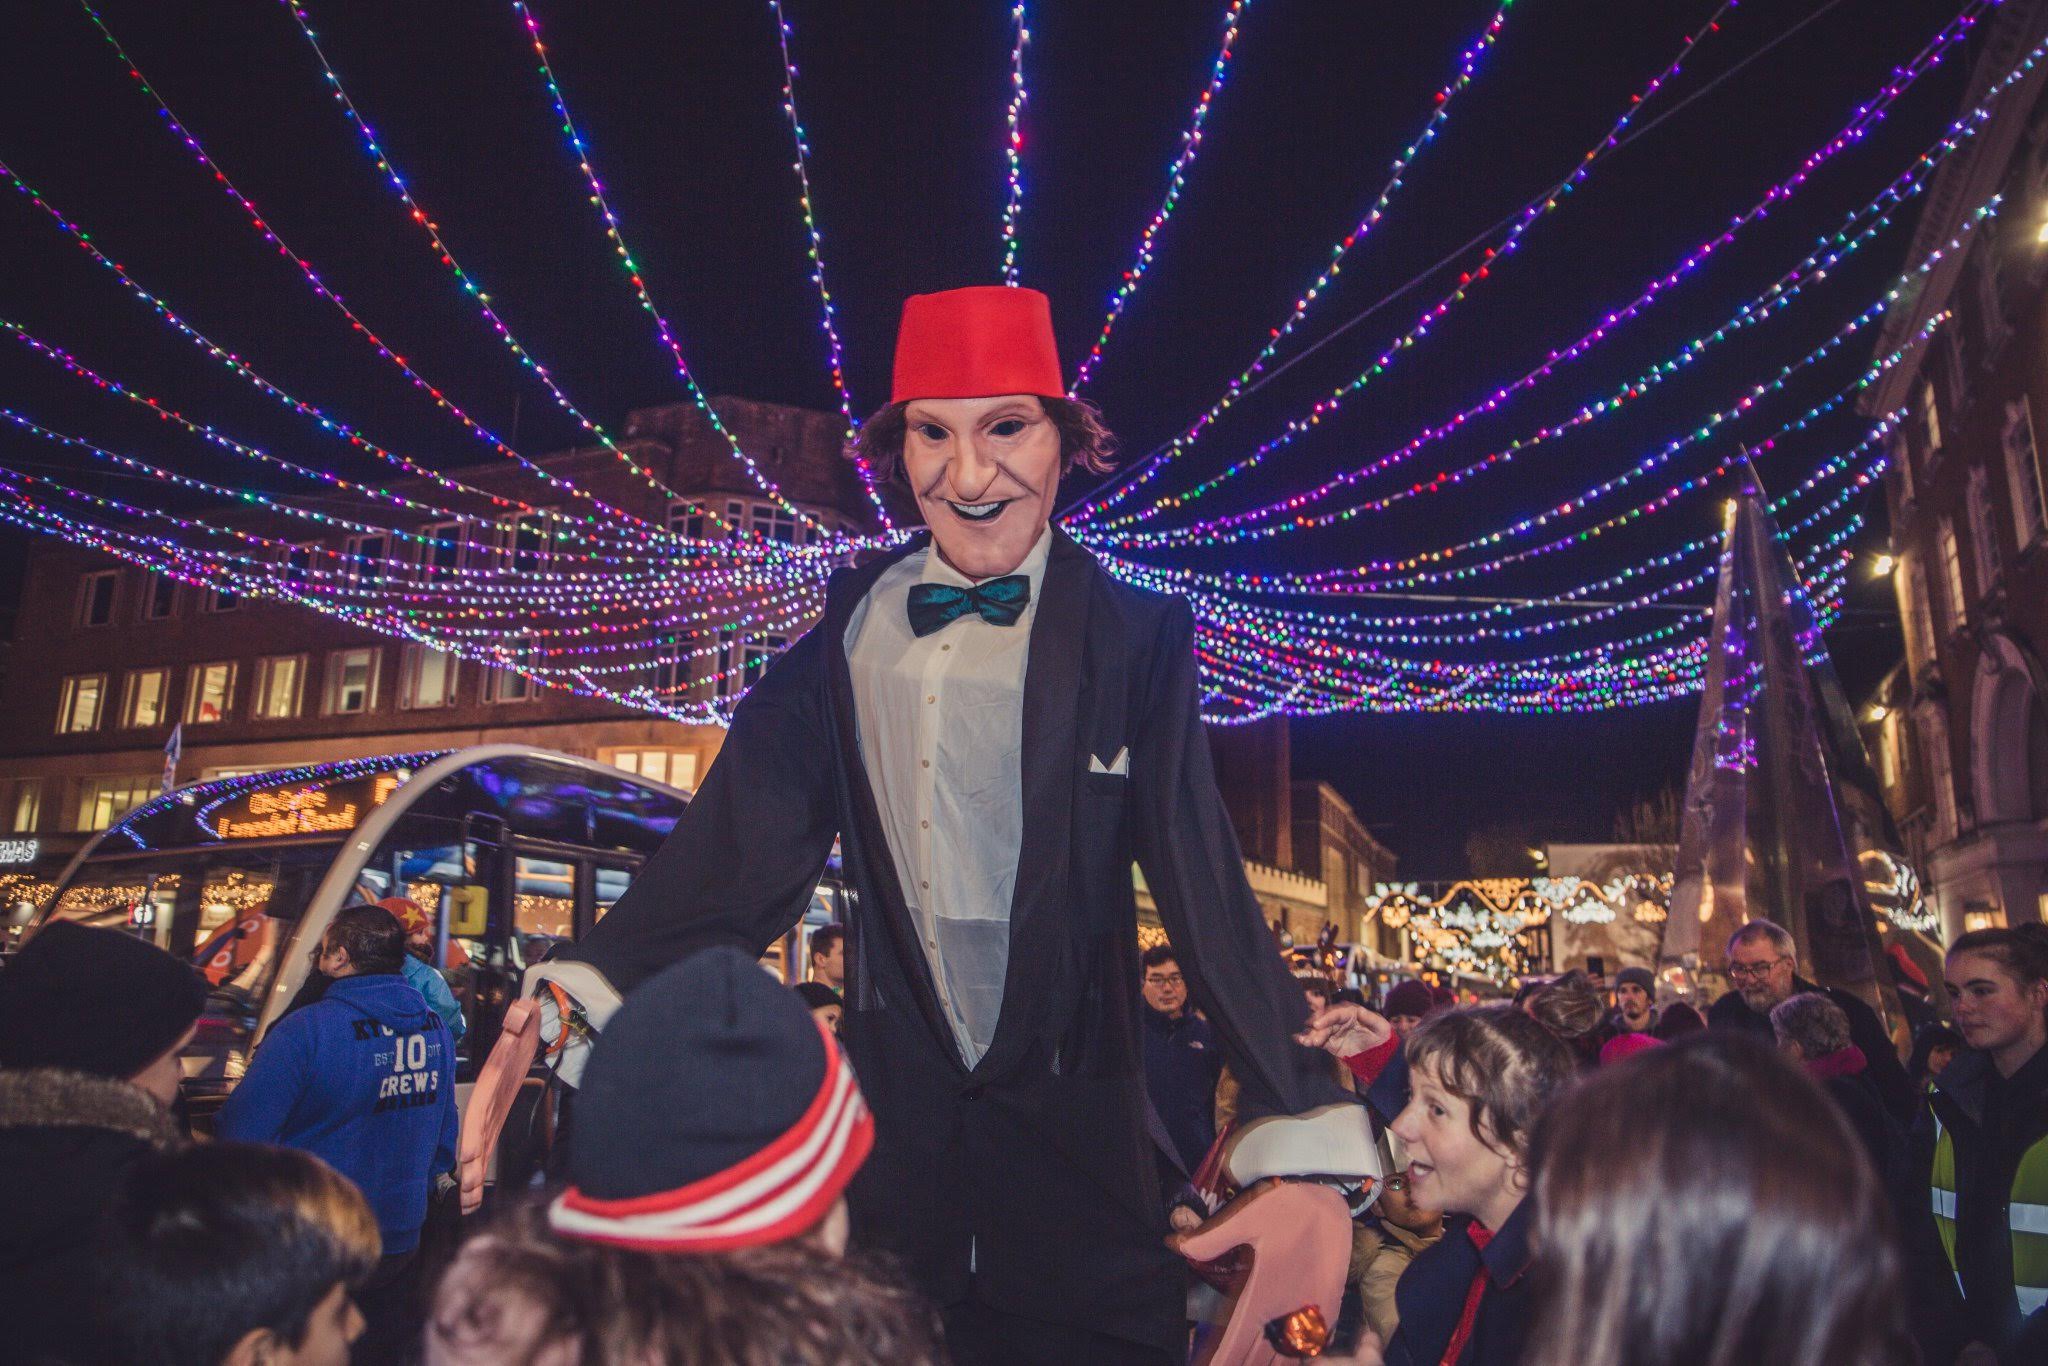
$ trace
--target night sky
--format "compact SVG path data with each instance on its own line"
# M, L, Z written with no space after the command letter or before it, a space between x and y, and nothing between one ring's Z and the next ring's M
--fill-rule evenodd
M1230 511L1380 453L1516 375L1591 325L1789 173L1955 11L1929 0L1746 0L1639 119L1643 124L1749 63L1617 154L1474 297L1336 419L1215 504ZM1405 5L1257 0L1180 207L1089 391L1136 457L1176 432L1220 394L1373 198L1493 3ZM790 160L772 18L763 0L542 2L536 7L558 74L641 265L707 391L832 407ZM501 0L310 0L306 7L348 88L473 274L580 403L607 422L683 393L600 235L512 7ZM157 292L262 369L409 453L448 469L486 454L360 345L169 136L80 7L0 5L0 155ZM858 406L880 403L900 297L998 278L1008 5L789 0L816 204ZM99 11L158 89L296 248L419 368L477 412L533 452L571 444L575 433L468 309L353 138L286 8L269 0L105 0ZM1153 209L1220 34L1221 3L1045 0L1032 6L1020 275L1052 295L1063 350L1078 359ZM1478 78L1304 333L1319 339L1563 176L1714 5L1711 0L1519 0ZM1415 876L1457 872L1472 827L1519 817L1544 838L1605 838L1617 805L1682 777L1695 705L1686 700L1626 714L1573 718L1353 717L1296 723L1296 773L1333 780ZM1316 567L1414 551L1487 528L1619 469L1837 329L1903 267L1911 213L1798 306L1622 412L1475 484L1336 529L1187 559L1200 565ZM1432 474L1565 413L1726 318L1902 168L1955 112L1965 63L1954 57L1810 187L1595 355L1412 466ZM0 314L250 441L366 478L381 471L266 403L161 326L17 194L0 198ZM1453 267L1377 311L1233 411L1162 486L1210 475L1351 374L1443 293ZM120 449L217 478L230 470L202 448L0 340L0 404ZM1717 499L1696 498L1585 553L1479 591L1552 589L1713 527ZM1852 696L1898 653L1886 586L1859 574L1851 617L1830 638ZM1861 433L1847 416L1781 446L1761 470L1779 488ZM1869 362L1869 332L1758 418L1781 422ZM67 457L12 433L0 434L0 463L38 471ZM134 495L134 483L71 471L87 488ZM1881 500L1870 497L1866 548L1882 545Z

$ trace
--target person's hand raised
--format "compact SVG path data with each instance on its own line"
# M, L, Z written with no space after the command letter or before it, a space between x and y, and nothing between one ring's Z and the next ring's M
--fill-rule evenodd
M1392 1027L1384 1017L1361 1005L1349 1003L1334 1003L1316 1014L1303 1032L1294 1037L1297 1042L1309 1047L1319 1047L1340 1058L1352 1056L1380 1046L1393 1036Z

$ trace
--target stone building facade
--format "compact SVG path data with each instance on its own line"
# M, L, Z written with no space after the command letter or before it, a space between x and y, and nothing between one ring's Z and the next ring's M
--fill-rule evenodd
M1892 530L1893 578L1905 637L1906 663L1862 708L1860 719L1892 806L1948 938L1968 928L2041 918L2048 901L2048 508L2042 441L2048 440L2048 102L2044 100L2044 67L2000 98L1983 130L1935 173L1909 259L1919 260L1952 237L1980 206L2002 195L2001 211L1892 308L1875 350L1886 355L1944 310L1952 314L1929 343L1865 393L1865 414L1904 413L1885 480ZM1964 105L1972 106L2048 32L2048 3L2023 0L1987 19Z

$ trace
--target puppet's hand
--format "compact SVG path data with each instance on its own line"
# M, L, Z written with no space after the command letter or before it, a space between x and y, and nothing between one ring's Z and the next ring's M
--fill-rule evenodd
M586 964L570 961L555 961L532 965L526 972L525 991L539 1004L541 1044L559 1080L572 1087L580 1085L581 1072L596 1037L620 1004L620 996L598 972Z
M1320 1047L1340 1058L1356 1055L1380 1046L1392 1037L1392 1027L1385 1018L1363 1006L1350 1003L1336 1003L1317 1013L1302 1033L1295 1036L1297 1042L1309 1047Z

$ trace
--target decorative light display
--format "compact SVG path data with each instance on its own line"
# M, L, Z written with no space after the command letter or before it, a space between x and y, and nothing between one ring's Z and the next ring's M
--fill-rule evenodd
M1156 239L1176 207L1203 138L1203 126L1226 78L1243 13L1253 0L1229 0L1223 19L1223 37L1206 87L1197 100L1188 130L1181 135L1180 151L1168 169L1168 187L1164 199L1140 235L1136 259L1113 294L1101 331L1081 362L1068 394L1077 395L1099 362L1115 325L1153 263Z
M1305 416L1289 420L1282 432L1259 449L1259 459L1315 428L1392 367L1402 353L1415 347L1439 321L1491 276L1496 265L1515 252L1534 224L1555 211L1616 146L1646 102L1673 76L1698 42L1719 27L1719 19L1740 1L1728 0L1702 27L1689 35L1677 58L1645 88L1563 181L1527 204L1501 239L1483 250L1474 269L1461 272L1453 289L1431 306L1359 373L1313 404ZM1840 152L1863 140L1901 94L1966 38L1980 14L1970 7L1941 30L1913 60L1894 70L1876 96L1858 108L1843 130L1804 160L1789 182L1780 182L1751 213L1759 217ZM1157 476L1167 462L1185 451L1232 401L1226 396L1179 436L1139 466L1119 488L1079 510L1084 521L1116 505Z
M1697 692L1705 662L1705 608L1696 597L1713 571L1715 538L1657 540L1626 563L1546 576L1543 591L1429 603L1429 595L1594 545L1700 494L1723 492L1758 458L1840 430L1841 410L1948 321L1945 314L1769 434L1724 443L1795 379L1835 356L1998 207L1994 200L1830 337L1610 476L1487 530L1477 519L1456 543L1349 564L1218 570L1180 554L1335 525L1458 486L1648 396L1710 349L1785 312L1884 230L2048 49L2031 52L1907 169L1723 322L1562 418L1471 461L1373 498L1335 496L1491 414L1614 337L1753 223L1810 190L1815 170L1860 137L1993 6L1973 0L1788 179L1540 365L1397 448L1261 505L1202 521L1174 518L1314 427L1416 342L1571 194L1737 0L1722 5L1561 182L1520 210L1448 295L1368 369L1271 442L1190 489L1133 495L1262 377L1389 206L1499 35L1515 0L1500 0L1367 212L1211 412L1068 524L1120 579L1186 597L1194 612L1205 717L1226 725L1278 714L1423 711L1571 713L1647 704ZM245 442L2 318L0 331L71 376L222 452L320 491L319 506L184 474L165 457L117 451L0 407L0 432L238 509L229 517L158 508L12 468L0 444L0 522L87 545L144 570L217 591L296 606L545 686L686 721L722 723L766 655L817 620L826 579L857 550L895 545L901 535L828 535L780 495L710 410L632 252L555 74L530 0L511 0L561 130L626 282L692 398L764 491L811 532L796 546L750 531L687 537L609 503L511 448L387 345L234 183L122 49L89 0L80 3L170 133L349 330L473 436L571 501L562 509L475 487L374 442L339 417L289 393L194 327L3 163L0 174L181 338L350 449L420 483L388 488ZM1805 475L1771 502L1821 627L1838 617L1863 511L1900 414L1890 413L1801 458ZM1538 878L1516 893L1474 884L1434 915L1390 899L1383 911L1409 920L1446 965L1491 972L1555 914L1571 923L1662 914L1657 889ZM315 53L337 106L437 258L505 346L579 424L651 487L667 492L575 404L497 315L490 295L460 264L321 52L302 0L281 0ZM1167 175L1167 188L1074 381L1083 385L1152 263L1188 182L1251 0L1228 0L1217 54ZM793 37L782 0L767 0L783 65L782 98L832 384L849 431L855 420L811 188L809 139L797 109ZM1028 14L1013 2L1002 279L1017 283ZM301 804L237 821L327 819ZM296 522L337 544L296 545L279 530ZM1891 879L1903 924L1927 912Z
M1001 222L1002 260L1001 273L1004 284L1014 286L1019 283L1016 261L1023 194L1022 167L1023 134L1022 117L1028 98L1024 72L1025 52L1030 40L1025 0L1013 0L1010 11L1013 36L1009 68L1010 96L1006 114L1005 148L1006 166L1006 200Z
M875 474L866 457L851 445L859 424L844 375L843 346L838 332L835 306L825 278L822 237L815 218L808 167L810 150L807 136L796 107L795 84L798 72L790 51L792 33L781 0L768 0L776 24L779 49L784 74L783 109L792 133L794 148L793 170L800 185L799 203L809 241L810 276L820 296L821 323L828 345L828 369L846 426L848 440L865 493L886 531L894 527L877 489Z
M1215 412L1235 401L1306 316L1310 308L1341 271L1344 259L1380 222L1416 156L1439 133L1458 94L1472 82L1481 56L1495 41L1515 0L1504 0L1478 39L1460 54L1457 77L1436 92L1430 114L1421 132L1396 156L1388 182L1357 226L1331 246L1329 263L1311 285L1302 292L1288 318L1272 332L1266 344L1230 385ZM1169 197L1141 239L1138 262L1114 295L1109 316L1078 373L1072 391L1077 393L1097 363L1116 321L1149 265L1152 238L1170 214L1180 189L1184 161L1191 162L1200 138L1200 123L1221 83L1235 33L1236 18L1243 6L1235 3L1226 18L1225 40L1208 90L1201 98L1183 155L1171 168Z

